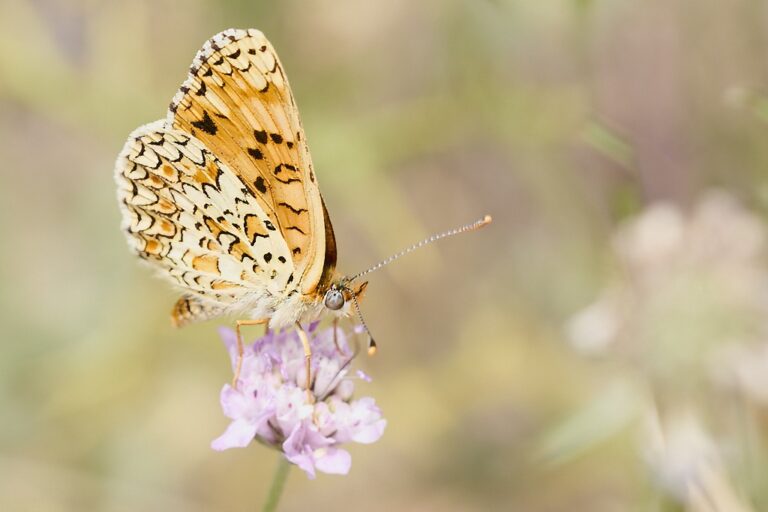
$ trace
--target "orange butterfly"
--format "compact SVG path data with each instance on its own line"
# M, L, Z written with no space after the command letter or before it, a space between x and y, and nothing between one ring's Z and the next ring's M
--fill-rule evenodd
M311 349L301 324L319 318L326 310L348 315L350 302L357 307L357 300L367 283L354 284L363 275L433 240L484 226L491 221L489 216L475 223L430 238L353 277L343 277L336 272L336 246L333 229L321 195L295 102L280 62L271 44L260 31L231 29L219 33L205 43L193 61L188 76L171 103L166 118L137 128L129 137L117 160L115 172L124 230L131 248L184 291L172 311L172 322L178 326L223 315L237 315L248 320L237 320L238 347L242 356L240 326L267 323L271 329L296 325L305 347L308 383ZM369 352L376 348L369 337Z

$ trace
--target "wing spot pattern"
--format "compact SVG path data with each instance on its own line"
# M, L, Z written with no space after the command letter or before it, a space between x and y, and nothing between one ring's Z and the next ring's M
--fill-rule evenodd
M264 178L260 176L258 176L254 182L254 185L259 192L263 194L267 193L267 189Z
M211 135L216 135L217 131L218 131L217 127L206 110L203 113L203 119L197 121L193 121L191 124L195 127Z

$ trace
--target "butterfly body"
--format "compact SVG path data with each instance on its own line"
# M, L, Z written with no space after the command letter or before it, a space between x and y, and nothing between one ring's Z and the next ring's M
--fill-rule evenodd
M176 326L229 314L254 319L269 319L270 327L277 328L317 319L325 312L324 295L339 279L336 270L336 248L333 230L319 189L296 106L281 65L270 43L260 31L230 29L218 34L206 42L193 61L189 75L173 99L165 119L144 125L131 133L116 162L115 174L124 230L131 248L184 293L172 310L172 321ZM347 314L347 306L336 314Z

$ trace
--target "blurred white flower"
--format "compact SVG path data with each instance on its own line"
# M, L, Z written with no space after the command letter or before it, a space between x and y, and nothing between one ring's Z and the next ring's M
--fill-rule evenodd
M663 203L649 208L640 216L627 224L615 237L614 246L619 255L623 257L630 266L637 270L647 269L643 273L652 277L656 277L654 272L665 268L670 259L674 258L684 242L684 221L682 213L672 205Z
M765 231L759 219L739 205L731 196L721 192L714 192L705 196L688 216L680 208L664 203L651 206L637 217L630 220L616 232L612 246L619 265L617 276L595 302L573 316L567 327L568 339L577 350L590 354L612 350L645 372L660 384L678 383L681 372L690 380L705 378L712 359L723 345L750 340L755 342L768 341L768 273Z
M591 305L574 315L567 326L567 336L573 347L582 353L612 358L624 379L636 379L651 394L646 407L650 418L644 445L645 458L661 488L691 511L749 511L734 491L729 477L734 459L743 461L752 456L737 439L752 426L738 425L710 412L740 405L722 401L736 390L754 402L768 405L768 246L764 224L725 192L713 192L704 196L689 213L669 203L654 204L618 229L611 246L619 268L613 280ZM708 431L718 431L718 438L713 438ZM703 416L696 411L711 411ZM665 404L660 413L657 404Z
M653 475L662 487L688 510L698 512L745 512L752 510L741 501L729 480L719 454L718 446L706 430L695 411L683 409L671 412L662 418L655 409L651 408L647 424L645 450L646 461L653 470Z
M616 340L620 326L620 320L623 315L620 302L610 293L605 293L596 301L572 317L567 327L568 337L575 348L584 354L593 355L603 352Z
M690 410L676 410L661 418L656 410L652 409L648 416L647 427L647 438L644 444L645 458L651 468L655 477L668 492L683 501L687 500L691 487L699 481L702 471L719 470L722 466L716 444L706 432L698 417Z
M712 370L713 379L722 386L742 393L758 403L768 407L768 343L756 344L743 343L726 347L713 359Z

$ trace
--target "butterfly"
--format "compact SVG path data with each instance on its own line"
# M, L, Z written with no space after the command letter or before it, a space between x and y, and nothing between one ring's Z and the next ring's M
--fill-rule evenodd
M242 359L241 325L267 323L273 330L296 325L305 347L308 384L311 349L301 325L320 317L326 312L347 316L352 302L362 323L358 301L368 282L356 283L359 277L434 239L483 226L491 221L489 216L473 224L425 240L357 276L345 277L336 271L337 253L333 228L319 188L297 107L282 65L272 45L259 30L228 29L210 38L194 58L188 76L170 103L166 117L133 130L116 161L115 172L122 223L130 248L183 292L172 310L171 320L176 327L225 315L237 315L238 350ZM376 347L369 336L369 351Z

